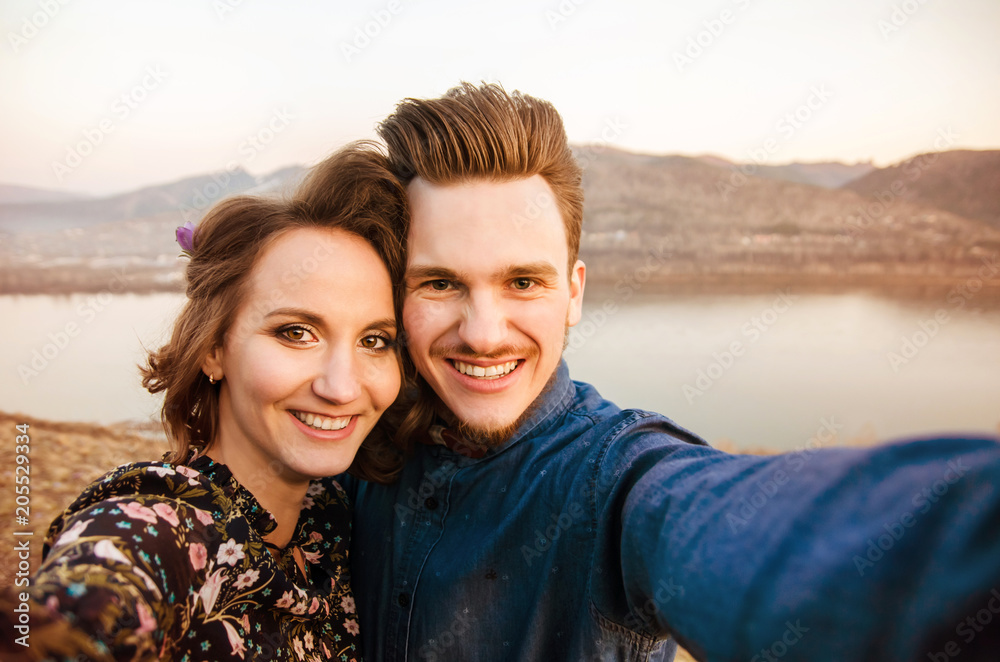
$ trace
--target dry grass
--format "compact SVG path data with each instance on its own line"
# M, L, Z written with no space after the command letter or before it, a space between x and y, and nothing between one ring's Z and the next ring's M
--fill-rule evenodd
M29 540L31 549L30 566L33 572L40 564L42 543L50 523L87 485L113 467L132 461L159 459L167 448L165 439L148 431L117 426L107 427L83 423L52 422L0 412L0 493L11 508L0 517L0 540L14 541L13 531L32 531L34 536L23 538ZM18 526L15 521L15 437L20 434L14 426L25 423L29 424L30 518L28 526ZM0 546L0 586L12 586L18 560L12 543Z

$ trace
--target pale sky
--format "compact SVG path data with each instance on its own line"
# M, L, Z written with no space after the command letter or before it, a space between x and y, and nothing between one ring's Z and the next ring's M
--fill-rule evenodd
M349 140L374 137L374 127L402 98L436 96L462 80L491 81L552 101L563 115L572 142L603 141L629 150L661 154L714 154L742 162L756 157L768 163L832 160L888 164L934 148L1000 148L1000 2L989 0L722 0L711 2L559 0L492 3L397 0L347 2L234 0L5 0L0 9L0 91L4 122L0 122L0 183L107 194L241 165L256 175L290 164L312 164ZM957 137L943 145L938 135Z

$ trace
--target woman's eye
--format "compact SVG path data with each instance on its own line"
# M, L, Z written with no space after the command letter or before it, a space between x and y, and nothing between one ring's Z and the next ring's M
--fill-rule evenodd
M299 326L292 326L284 328L279 331L280 336L292 342L307 342L314 338L313 334L306 328Z
M387 339L381 336L375 335L367 336L361 339L361 346L366 349L382 349L388 347L389 344Z
M430 282L431 288L437 291L443 291L448 289L450 285L449 281L445 280L436 280Z

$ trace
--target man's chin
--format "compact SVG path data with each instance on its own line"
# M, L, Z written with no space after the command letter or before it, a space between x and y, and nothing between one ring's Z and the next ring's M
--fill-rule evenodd
M459 421L455 425L456 431L469 441L476 445L488 448L498 447L508 442L518 428L524 416L524 414L516 420L506 424L497 423L487 424L475 424Z

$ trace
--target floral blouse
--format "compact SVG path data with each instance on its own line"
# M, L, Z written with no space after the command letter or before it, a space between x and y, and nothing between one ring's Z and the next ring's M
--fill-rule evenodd
M117 468L89 486L50 527L43 552L45 559L32 583L32 648L42 647L50 657L76 659L78 652L98 660L239 660L351 661L360 659L358 623L347 568L351 514L347 498L339 484L330 478L311 482L293 539L285 549L272 555L261 538L276 527L273 518L224 466L202 456L180 466L161 462L128 464ZM305 572L296 564L294 548L300 552Z

